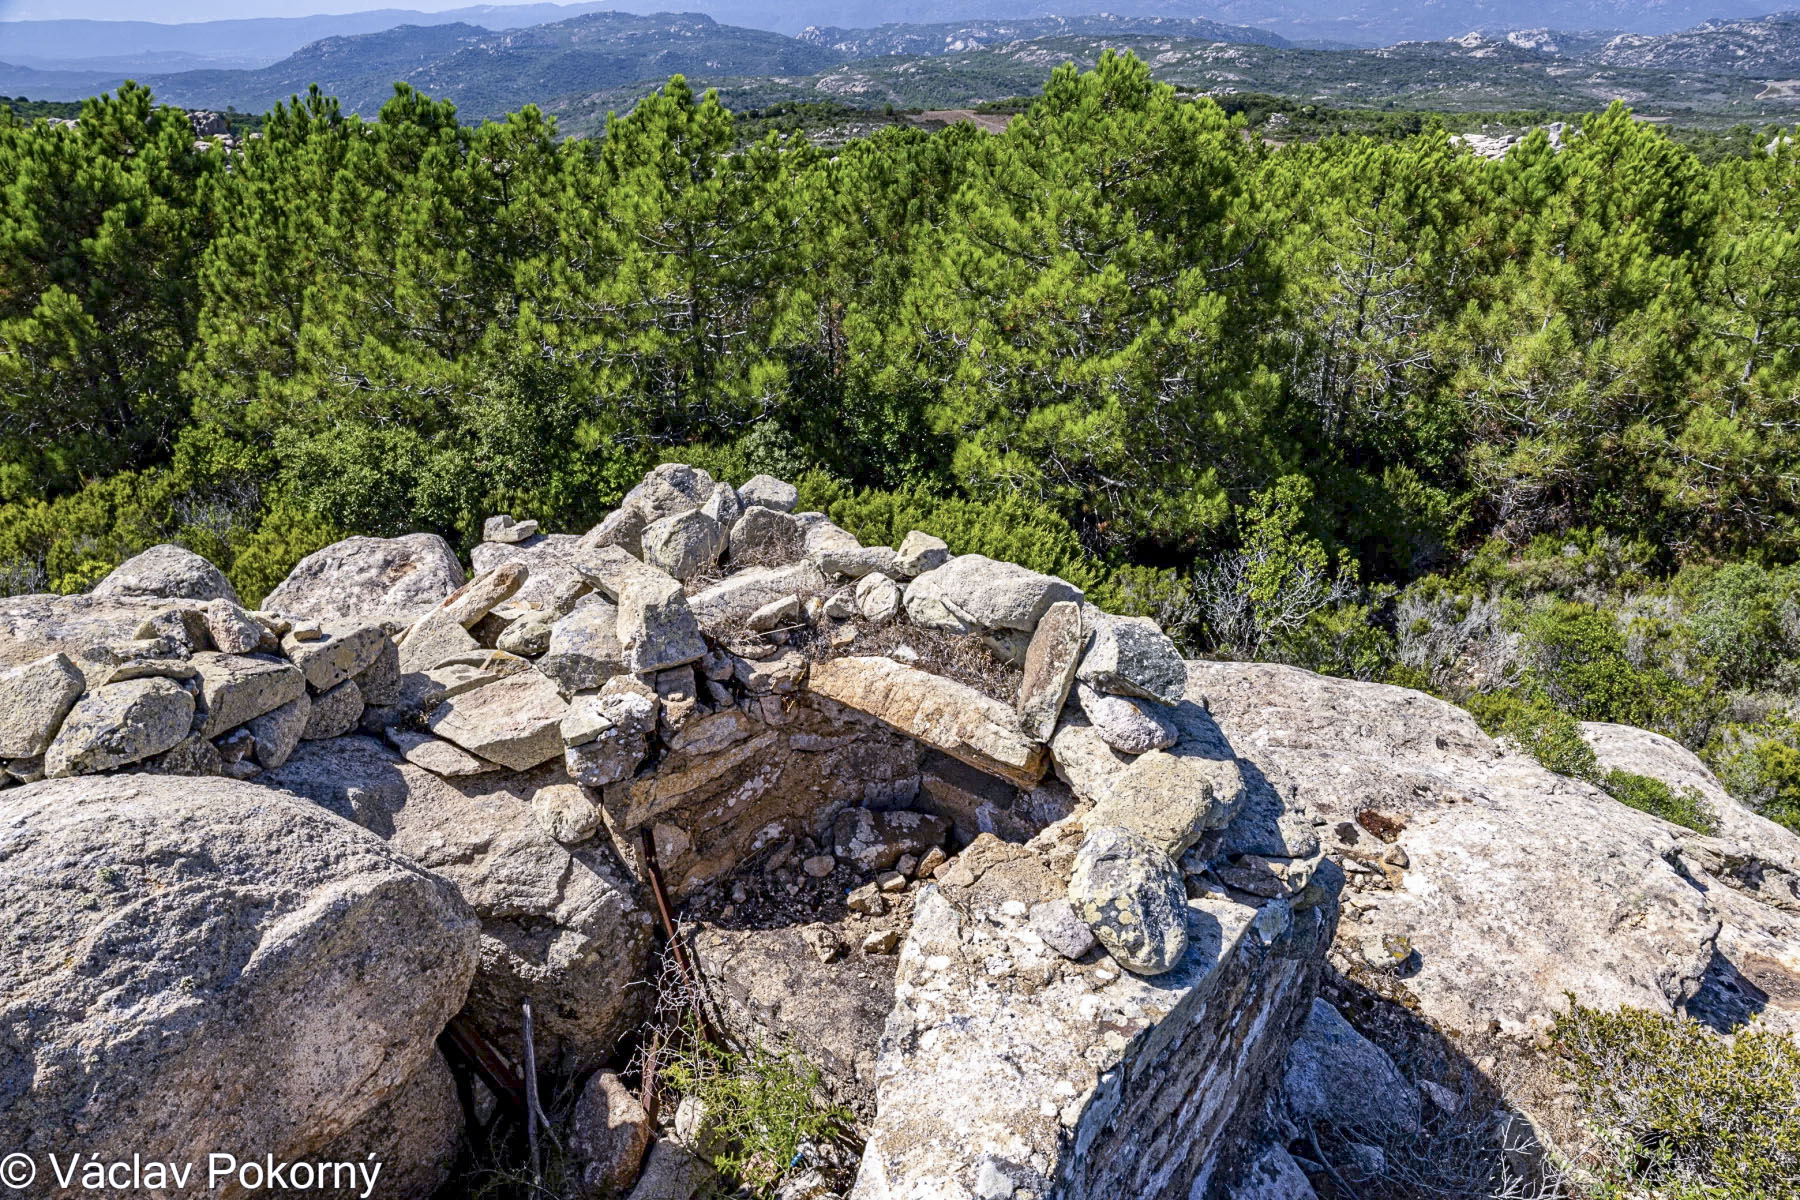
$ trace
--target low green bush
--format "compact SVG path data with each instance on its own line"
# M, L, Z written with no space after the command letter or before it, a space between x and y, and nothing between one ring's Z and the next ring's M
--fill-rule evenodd
M820 1070L789 1044L775 1051L759 1043L740 1050L709 1043L692 1029L663 1069L663 1081L679 1094L696 1098L704 1107L704 1123L717 1146L711 1164L740 1189L736 1194L769 1198L799 1161L802 1145L840 1139L855 1123L849 1111L821 1101L822 1089Z
M1751 1025L1724 1039L1691 1020L1631 1009L1605 1012L1580 1006L1571 999L1569 1012L1557 1016L1549 1038L1594 1142L1576 1166L1593 1179L1595 1196L1770 1199L1793 1196L1800 1173L1800 1047L1793 1038Z
M1615 799L1628 806L1704 834L1714 833L1717 829L1717 817L1698 790L1691 788L1674 789L1659 779L1615 769L1606 773L1601 780L1601 786Z

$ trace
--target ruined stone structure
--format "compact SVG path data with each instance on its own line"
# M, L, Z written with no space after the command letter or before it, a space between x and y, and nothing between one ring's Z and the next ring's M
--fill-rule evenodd
M35 916L0 933L0 954L28 967L0 987L0 1023L26 1033L0 1049L0 1124L22 1129L25 1151L56 1150L61 1124L192 1141L182 1117L94 1098L70 1032L80 1021L122 1022L142 1070L178 1079L227 1012L247 1043L316 1008L306 1036L324 1063L256 1126L276 1153L385 1152L419 1196L443 1179L461 1120L431 1042L451 1012L520 1065L520 1007L532 1003L538 1066L573 1080L606 1065L648 1009L658 889L672 907L711 1017L734 1038L792 1042L861 1119L867 1149L848 1195L863 1200L1224 1196L1248 1158L1267 1094L1311 1011L1343 881L1303 812L1259 802L1174 647L1153 623L1102 613L1067 582L910 534L899 547L866 547L820 513L795 513L795 489L762 476L736 488L683 465L655 469L604 523L583 535L542 534L533 521L491 518L470 579L439 538L354 538L311 555L253 612L204 559L164 546L123 565L90 595L0 601L0 757L12 786L0 793L0 905ZM188 971L226 910L248 962L290 943L300 948L275 997L248 1002L262 975ZM424 956L436 966L389 994L381 1029L371 1030L339 952L370 963ZM77 950L124 930L113 992L89 992L79 1015L50 1002L82 971ZM355 889L405 898L406 925L360 924L336 946L327 929ZM635 1177L648 1142L589 1131L573 1143L614 1147L586 1176L613 1189ZM644 1160L640 1194L668 1195L673 1151L657 1141ZM354 1081L331 1076L334 1038L363 1049ZM86 849L60 858L45 829L75 821ZM601 1072L582 1105L627 1105L614 1076ZM130 827L113 857L106 866L105 830Z

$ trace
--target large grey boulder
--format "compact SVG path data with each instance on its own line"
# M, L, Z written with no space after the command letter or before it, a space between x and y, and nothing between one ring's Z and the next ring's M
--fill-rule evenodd
M1171 858L1158 847L1132 830L1114 826L1090 827L1076 855L1067 898L1105 948L1123 966L1137 974L1154 975L1169 971L1179 962L1187 946L1187 899L1182 874Z
M1057 602L1082 600L1082 592L1066 581L977 554L956 556L941 566L920 574L906 589L906 609L913 621L926 627L961 633L1011 629L1030 635L1047 609Z
M84 689L84 677L65 654L55 653L11 670L0 672L0 758L10 759L32 757L43 754Z
M455 885L481 918L480 963L466 1009L481 1029L517 1059L521 1055L520 1002L534 1000L536 1045L542 1062L581 1067L604 1061L640 1012L653 920L604 838L573 849L561 845L538 823L530 802L541 788L568 785L567 776L554 767L523 774L499 772L448 781L416 766L373 738L354 736L302 744L283 768L261 777L267 783L304 797L385 837L394 850Z
M109 684L86 694L75 704L45 753L44 771L51 778L99 772L134 763L172 748L189 734L196 708L193 695L169 679L145 678Z
M1346 1135L1361 1133L1368 1140L1417 1130L1421 1108L1418 1090L1402 1075L1386 1052L1362 1036L1327 1001L1315 998L1303 1031L1288 1052L1282 1088L1283 1098L1291 1114L1302 1119L1328 1121Z
M434 1039L464 1001L476 962L477 926L451 886L409 862L377 838L305 803L256 785L213 779L120 775L49 781L0 794L0 973L0 1121L11 1153L67 1155L77 1132L82 1155L130 1161L134 1154L203 1165L214 1151L290 1160L314 1157L402 1092L436 1054Z
M237 602L238 596L223 572L203 557L176 545L163 544L149 548L117 567L94 587L91 594L101 597L184 599L205 601L221 599Z
M411 621L423 615L466 582L464 572L448 544L435 534L419 533L396 538L351 537L302 558L285 580L262 600L262 608L291 618Z

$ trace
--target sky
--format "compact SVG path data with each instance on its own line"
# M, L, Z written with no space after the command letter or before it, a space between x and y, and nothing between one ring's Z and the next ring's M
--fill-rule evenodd
M494 0L0 0L0 20L47 19L69 19L132 20L177 23L252 17L292 16L367 11L384 7L420 11L441 11ZM0 32L0 57L3 57L4 34Z

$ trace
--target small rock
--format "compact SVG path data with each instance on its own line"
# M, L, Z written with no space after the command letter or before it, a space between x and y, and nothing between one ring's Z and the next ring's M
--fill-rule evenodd
M297 621L290 623L287 636L300 643L315 642L321 639L324 635L323 629L318 623L311 621Z
M949 857L946 852L939 847L933 846L925 851L918 859L917 876L923 878L934 877L940 867L949 861Z
M802 927L799 932L802 939L822 964L828 964L843 958L846 948L834 929L822 924L814 923Z
M261 648L270 631L238 605L228 600L214 600L202 610L209 637L214 647L223 652L235 654L248 654Z
M248 733L258 765L272 771L284 765L309 727L313 705L312 699L304 693L290 702L251 720L238 733ZM232 761L239 761L243 756L238 754Z
M1085 683L1077 683L1076 690L1078 702L1084 714L1108 746L1122 753L1136 755L1174 746L1180 738L1174 723L1155 711L1151 703L1132 697L1102 693Z
M383 735L409 762L442 777L457 778L478 775L500 770L499 766L476 757L449 742L418 731L389 726Z
M858 608L864 618L876 624L884 624L894 619L900 607L901 593L895 581L886 574L876 572L862 575L855 588L855 595Z
M1397 844L1389 847L1382 855L1382 861L1397 868L1405 869L1410 866L1410 860L1405 850Z
M310 710L301 736L302 740L320 740L341 736L357 726L361 718L364 705L361 692L352 680L345 680L329 690L313 697ZM272 765L265 762L264 767Z
M781 598L759 608L747 618L748 628L756 632L766 632L785 626L798 625L801 620L801 598L796 594Z
M540 526L538 521L530 519L516 522L509 516L501 515L489 518L484 522L483 535L484 541L507 544L518 544L529 540L538 534Z
M806 858L802 864L803 871L810 877L816 879L822 879L830 875L836 866L836 860L830 855L819 855Z
M853 588L846 587L840 589L825 601L823 611L825 616L838 621L850 620L858 615L857 601Z
M650 1119L627 1086L613 1071L601 1070L591 1076L576 1103L569 1124L569 1154L579 1172L581 1184L591 1195L606 1197L623 1194L638 1176L639 1167L655 1133Z
M919 860L916 856L909 854L903 856L897 861L895 869L903 875L910 878L918 874Z
M1079 960L1097 944L1093 932L1067 899L1059 899L1038 903L1030 909L1029 922L1030 929L1053 950L1067 959Z
M888 909L888 903L876 884L870 882L851 891L846 898L846 905L850 911L866 915L877 916L884 915Z
M1092 628L1085 653L1077 672L1077 678L1099 692L1143 698L1171 705L1180 704L1187 681L1187 667L1173 643L1153 620L1109 615L1091 606L1084 607L1084 616Z
M523 657L536 657L545 653L549 648L553 627L552 622L540 617L530 617L511 623L500 635L496 641L496 648Z
M905 892L907 885L907 878L897 871L887 871L879 874L875 881L880 891L887 893Z
M896 556L895 568L899 578L910 579L941 566L950 559L948 544L941 539L914 529L902 540Z
M567 846L587 841L599 831L603 823L601 811L577 784L552 784L538 789L533 795L531 803L533 814L542 828L555 840Z
M798 491L795 486L765 474L758 474L737 489L740 498L747 511L756 507L762 507L789 514L798 502Z
M197 735L191 735L150 762L150 769L157 773L193 777L216 775L223 772L223 759L212 743Z
M864 954L873 955L885 955L894 953L899 943L899 930L892 928L886 928L870 932L862 940L861 947Z

